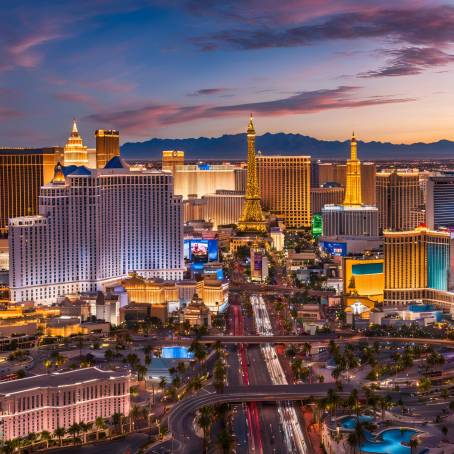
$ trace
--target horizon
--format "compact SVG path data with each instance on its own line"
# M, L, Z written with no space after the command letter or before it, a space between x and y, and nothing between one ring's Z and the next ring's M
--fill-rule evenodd
M0 46L0 134L3 146L36 147L65 142L69 133L71 118L76 117L87 145L92 146L93 136L84 132L102 128L119 130L124 143L140 141L154 137L213 137L244 132L249 112L256 114L258 131L299 133L322 140L342 140L346 131L358 130L364 142L377 141L397 144L430 143L453 138L454 96L451 89L454 57L454 6L449 1L429 0L376 1L344 0L340 1L286 0L277 5L271 0L229 1L220 4L206 0L177 0L171 3L160 0L97 0L88 7L86 0L71 4L50 0L38 5L30 0L6 8L0 21L5 37Z

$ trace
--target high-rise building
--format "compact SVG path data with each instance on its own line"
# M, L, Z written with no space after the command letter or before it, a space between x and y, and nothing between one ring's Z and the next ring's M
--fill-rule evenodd
M378 211L376 207L363 204L362 201L360 162L357 157L357 143L353 134L351 142L351 151L350 158L347 162L346 171L346 181L345 196L343 205L326 205L322 208L323 226L323 236L327 239L338 239L341 237L361 238L378 236Z
M448 291L448 278L450 266L450 232L434 231L422 226L413 230L397 232L391 231L384 231L384 244L385 302L392 303L407 303L417 298L418 292L427 289Z
M421 191L419 181L419 175L417 171L407 172L403 172L394 170L390 172L379 172L376 176L376 196L377 206L379 210L379 226L380 230L389 230L404 231L413 229L418 225L414 225L415 217L411 215L412 210L419 207L422 203Z
M50 182L53 176L55 165L62 156L62 148L57 147L37 149L8 148L0 149L0 235L7 235L8 218L37 214L38 210L38 199L41 186Z
M45 431L52 433L59 427L67 429L74 424L84 422L95 423L97 416L104 419L111 418L115 413L128 414L130 409L130 374L121 372L105 371L93 367L66 372L38 375L8 382L0 383L0 405L3 410L0 419L3 441L11 440L20 437L25 437L31 433L37 433Z
M199 198L191 197L183 201L184 223L187 223L191 221L197 221L206 220L207 216L206 215L206 208L207 204L205 200Z
M246 191L247 177L247 168L245 167L241 167L234 170L235 176L235 191L238 191L243 193L243 195Z
M258 186L262 205L265 210L282 219L287 228L310 227L310 180L311 162L309 156L266 156L260 155L256 157Z
M363 204L374 206L376 203L376 194L375 187L376 183L375 179L376 171L376 165L372 162L360 162L361 186L361 196ZM318 186L321 186L327 183L337 183L345 189L347 177L347 168L346 164L336 163L318 163L317 169L318 177Z
M184 271L183 248L183 219L181 198L173 195L172 175L156 170L144 170L132 171L121 158L115 157L102 169L91 170L80 166L65 176L63 167L57 165L52 183L42 187L39 202L39 215L11 219L9 223L10 284L12 300L18 302L32 300L38 303L49 304L56 302L59 297L72 293L103 290L105 286L134 272L146 277L159 277L165 279L181 279Z
M243 192L235 191L219 190L214 194L208 194L202 197L202 199L206 204L206 221L213 222L213 229L217 230L218 226L225 225L237 224L240 217L243 211L245 203L245 196Z
M184 164L184 151L162 151L162 169L173 173L174 179L174 187L175 195L181 195L184 200L191 198L200 198L205 195L215 193L218 189L232 190L236 190L237 178L236 171L241 169L238 165L228 164L214 164L208 163L188 164Z
M238 224L240 230L244 232L262 233L266 232L266 223L261 206L260 193L258 185L255 148L255 138L256 134L254 128L252 115L251 115L247 131L248 160L247 167L247 173L246 200L244 208Z
M64 165L67 166L75 165L76 166L88 166L89 161L88 156L88 151L87 147L83 145L83 141L78 130L76 120L74 120L72 130L67 142L64 148Z
M108 130L100 129L95 131L96 143L96 168L104 168L111 159L116 156L120 156L119 131L115 130Z
M441 227L454 227L454 173L428 177L426 191L426 223L429 228L433 229L437 229Z
M321 186L323 187L311 188L311 215L321 213L323 207L330 204L339 205L343 203L344 197L344 188L337 183L326 183Z

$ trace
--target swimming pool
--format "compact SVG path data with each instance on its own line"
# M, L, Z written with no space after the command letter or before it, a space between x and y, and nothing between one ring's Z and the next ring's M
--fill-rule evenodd
M188 347L182 346L165 346L167 347L162 347L162 350L161 357L167 359L192 359L195 355L191 352L190 352Z
M356 427L357 418L354 416L348 416L346 417L341 419L340 424L341 427L345 429L352 430ZM361 414L358 418L361 423L368 422L372 422L373 418L372 416L362 415Z
M367 441L361 445L361 450L365 452L376 453L401 454L408 454L411 452L411 448L402 444L402 442L408 443L417 432L416 430L410 429L388 429L384 431L378 436Z
M408 443L414 435L418 433L418 431L413 429L406 429L394 428L382 431L379 435L375 435L368 431L365 431L366 441L361 446L361 451L366 453L387 454L410 454L411 450L410 447L403 445L403 442ZM356 427L357 420L356 416L348 416L340 420L340 426L345 429L352 430ZM374 419L370 416L360 414L359 419L362 422L370 422Z

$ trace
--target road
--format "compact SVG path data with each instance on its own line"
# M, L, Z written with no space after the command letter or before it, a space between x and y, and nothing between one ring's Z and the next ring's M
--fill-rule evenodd
M69 454L123 454L130 450L130 452L135 452L146 443L149 435L142 433L135 433L129 435L126 437L116 440L107 440L104 442L90 445L70 447L62 449L61 452ZM54 450L53 452L58 452Z
M174 441L173 447L175 452L187 453L190 452L199 452L201 444L199 437L196 436L193 430L193 421L197 410L203 406L227 402L233 403L248 402L276 402L290 400L301 400L305 398L310 398L325 397L329 389L334 389L333 384L326 383L318 384L274 385L232 386L227 387L223 393L208 393L196 395L182 400L173 407L169 415L169 430L173 437ZM336 391L337 395L346 397L354 387L353 385L345 384L342 392Z
M305 454L308 452L306 442L297 413L293 404L288 402L281 402L278 406L278 412L281 424L284 431L287 452L295 452ZM262 344L260 348L273 384L284 385L288 384L284 371L277 356L275 349L271 344ZM262 296L251 296L251 301L257 332L265 337L273 336L272 327L265 303Z

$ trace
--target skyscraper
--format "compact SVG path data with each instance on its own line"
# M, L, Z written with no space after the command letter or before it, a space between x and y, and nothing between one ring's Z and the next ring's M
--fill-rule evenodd
M30 215L38 214L38 199L41 186L50 182L53 176L55 165L62 156L62 148L56 147L51 148L31 149L13 148L15 149L0 149L0 235L5 235L7 231L9 218Z
M421 191L418 172L399 172L394 170L390 172L379 172L376 176L376 194L377 206L379 210L379 226L380 230L399 230L403 231L415 229L416 225L414 225L415 216L412 215L412 211L418 208L422 203Z
M96 168L104 168L107 163L114 157L120 155L119 131L115 130L106 130L100 129L95 131L96 141Z
M349 237L353 246L353 241L373 237L378 237L378 211L376 207L362 204L361 185L361 170L360 162L357 157L357 145L355 136L353 135L351 141L350 159L347 161L346 172L346 179L345 196L343 205L325 205L322 210L323 224L323 235L325 239L336 240L343 238Z
M343 203L344 197L344 187L342 187L337 183L326 183L319 187L311 187L311 215L317 214L321 213L322 208L326 205L332 204L339 205Z
M55 303L59 297L70 293L103 290L106 285L128 276L131 271L148 278L181 279L184 271L183 252L183 223L181 198L173 195L172 175L156 170L131 171L121 158L115 156L104 169L90 170L81 166L65 176L63 167L57 165L52 182L41 189L39 208L39 215L14 218L9 222L10 284L12 300L17 302L29 300L45 304Z
M257 169L257 176L258 184L262 206L266 210L282 219L287 228L310 227L310 178L311 164L309 156L266 156L260 155L256 157Z
M74 120L72 130L67 142L64 148L64 165L67 166L73 165L80 166L87 166L89 161L88 158L88 152L87 147L83 145L83 141L78 130L76 120Z
M432 229L437 229L441 227L454 227L454 173L437 176L428 177L426 191L426 222L428 227Z
M256 134L254 128L252 115L251 115L247 131L248 156L247 173L246 200L243 211L238 223L239 229L244 232L258 233L262 233L266 232L266 223L262 211L257 176L255 148L255 138Z
M362 204L361 187L361 176L360 163L357 157L357 146L356 139L354 133L353 134L351 140L350 158L347 162L346 167L346 183L344 203L345 206L358 206Z
M424 298L422 290L429 289L444 291L448 291L448 276L450 264L450 236L449 232L432 231L425 227L418 227L414 230L398 232L384 231L384 244L385 302L392 303L407 303L411 301Z

